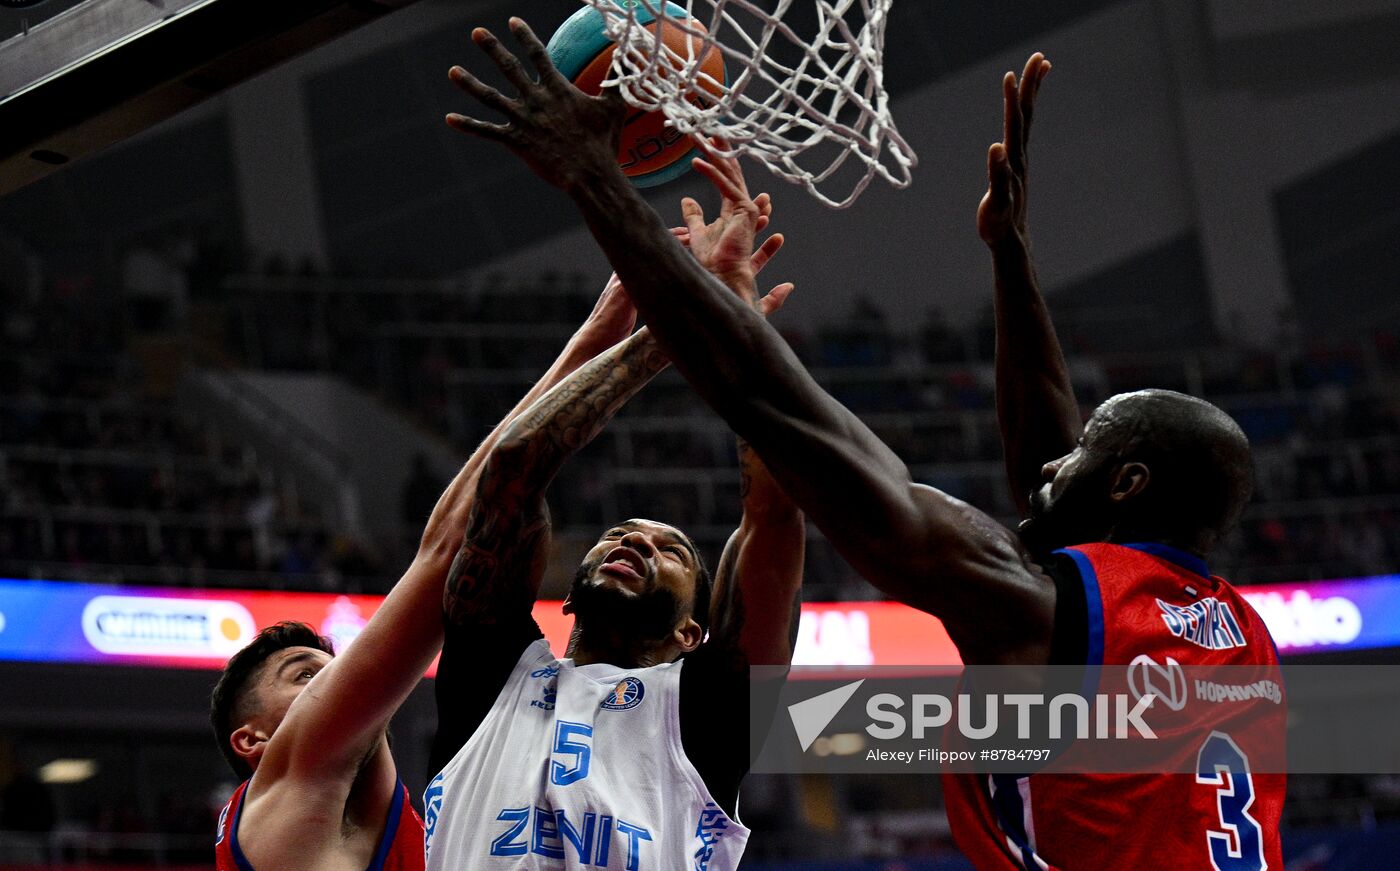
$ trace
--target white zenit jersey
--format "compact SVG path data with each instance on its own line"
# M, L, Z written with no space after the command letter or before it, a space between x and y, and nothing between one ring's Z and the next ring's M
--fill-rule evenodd
M720 809L683 751L679 721L679 682L683 662L627 670L604 664L577 666L569 659L555 659L545 641L539 639L526 648L489 713L468 742L433 780L425 794L427 871L602 869L637 871L730 871L737 867L750 832Z

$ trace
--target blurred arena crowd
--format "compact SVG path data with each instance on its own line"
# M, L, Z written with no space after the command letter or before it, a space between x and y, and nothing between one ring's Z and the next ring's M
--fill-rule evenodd
M489 275L469 283L334 276L279 261L257 262L210 243L166 240L133 250L45 260L12 239L0 243L0 573L7 577L181 586L382 593L393 583L450 471L420 460L394 497L401 534L379 537L335 523L316 494L258 447L177 401L179 379L191 369L317 373L355 385L455 456L464 457L543 371L592 306L604 277L569 274ZM1087 410L1112 393L1151 385L1204 396L1234 414L1255 444L1256 495L1241 528L1217 558L1213 570L1243 584L1384 574L1400 561L1400 318L1346 336L1284 334L1268 347L1247 347L1207 334L1190 346L1122 353L1112 317L1088 319L1058 318L1079 395ZM994 417L991 311L969 326L955 326L936 309L910 313L896 325L873 302L852 293L848 310L827 312L806 330L775 322L819 380L899 451L917 477L1013 522ZM618 517L641 513L663 517L689 530L714 560L738 513L733 438L673 373L665 373L626 408L553 489L556 533L588 539ZM842 778L754 777L745 788L746 821L765 835L751 844L755 867L825 844L871 861L954 855L938 790L913 790L898 776ZM14 764L0 774L0 825L9 859L178 865L202 858L222 791L52 809L32 772ZM1353 832L1400 819L1400 781L1388 776L1292 778L1286 823L1297 830ZM805 597L810 601L871 599L877 596L812 530Z
M545 368L592 305L602 278L575 275L491 276L470 284L337 278L276 261L251 264L219 247L183 239L84 261L105 266L57 268L10 240L0 278L4 307L0 375L0 569L11 577L343 591L383 591L397 574L405 548L440 492L444 471L419 463L399 495L404 536L387 541L337 528L296 482L220 426L171 402L172 384L188 366L330 373L351 382L414 421L463 457ZM1062 328L1079 396L1088 409L1112 393L1149 386L1176 388L1212 400L1237 418L1255 445L1256 495L1245 521L1212 568L1241 584L1382 574L1400 559L1400 329L1381 322L1370 333L1344 336L1282 335L1269 348L1243 347L1203 334L1197 346L1131 354L1099 350L1112 318L1083 323L1067 317ZM913 314L895 330L877 306L859 296L815 330L784 329L791 344L821 382L892 444L920 479L1012 520L994 420L991 313L969 328L954 327L935 309ZM555 491L555 528L587 535L624 513L642 511L681 524L716 555L738 511L732 440L679 379L668 372L633 402ZM808 599L863 599L875 595L817 536L809 556Z

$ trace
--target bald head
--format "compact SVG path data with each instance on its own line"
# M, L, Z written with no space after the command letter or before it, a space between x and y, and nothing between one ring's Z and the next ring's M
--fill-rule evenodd
M1204 535L1210 544L1229 531L1238 520L1253 488L1249 440L1235 421L1218 407L1198 398L1168 390L1153 389L1121 394L1110 398L1097 409L1090 421L1096 448L1116 454L1122 462L1141 462L1150 471L1150 482L1136 508L1137 522L1190 537Z
M1237 424L1223 411L1203 400L1167 390L1146 390L1113 396L1094 411L1086 425L1083 437L1073 452L1045 466L1045 484L1031 496L1029 517L1021 524L1022 539L1036 552L1095 541L1159 541L1204 554L1236 523L1250 495L1252 475L1248 440Z

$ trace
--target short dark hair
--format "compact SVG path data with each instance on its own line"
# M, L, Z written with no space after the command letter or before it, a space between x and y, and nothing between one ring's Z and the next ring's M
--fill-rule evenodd
M334 656L331 640L320 635L308 624L286 620L263 629L254 639L228 661L211 695L211 724L221 751L234 772L242 779L252 777L252 768L232 748L230 738L235 730L249 715L250 684L268 658L279 651L293 647L310 647Z

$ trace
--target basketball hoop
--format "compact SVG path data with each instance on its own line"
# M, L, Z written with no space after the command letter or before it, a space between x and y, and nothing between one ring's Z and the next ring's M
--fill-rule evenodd
M792 10L795 0L770 0L771 12L748 0L582 0L604 16L607 36L618 45L606 85L617 85L624 99L639 110L663 112L678 131L699 138L719 136L731 144L725 156L748 155L782 178L807 189L816 198L832 208L847 208L877 175L897 188L907 188L917 157L895 127L882 77L885 25L892 0L811 0L816 10L816 31L804 36L783 20ZM726 82L717 82L699 67L712 44L723 52L727 67ZM675 28L689 35L685 56L664 44L664 28ZM659 21L651 31L637 22L636 9L642 7ZM706 25L706 32L685 23L690 17ZM675 14L684 4L687 19Z

